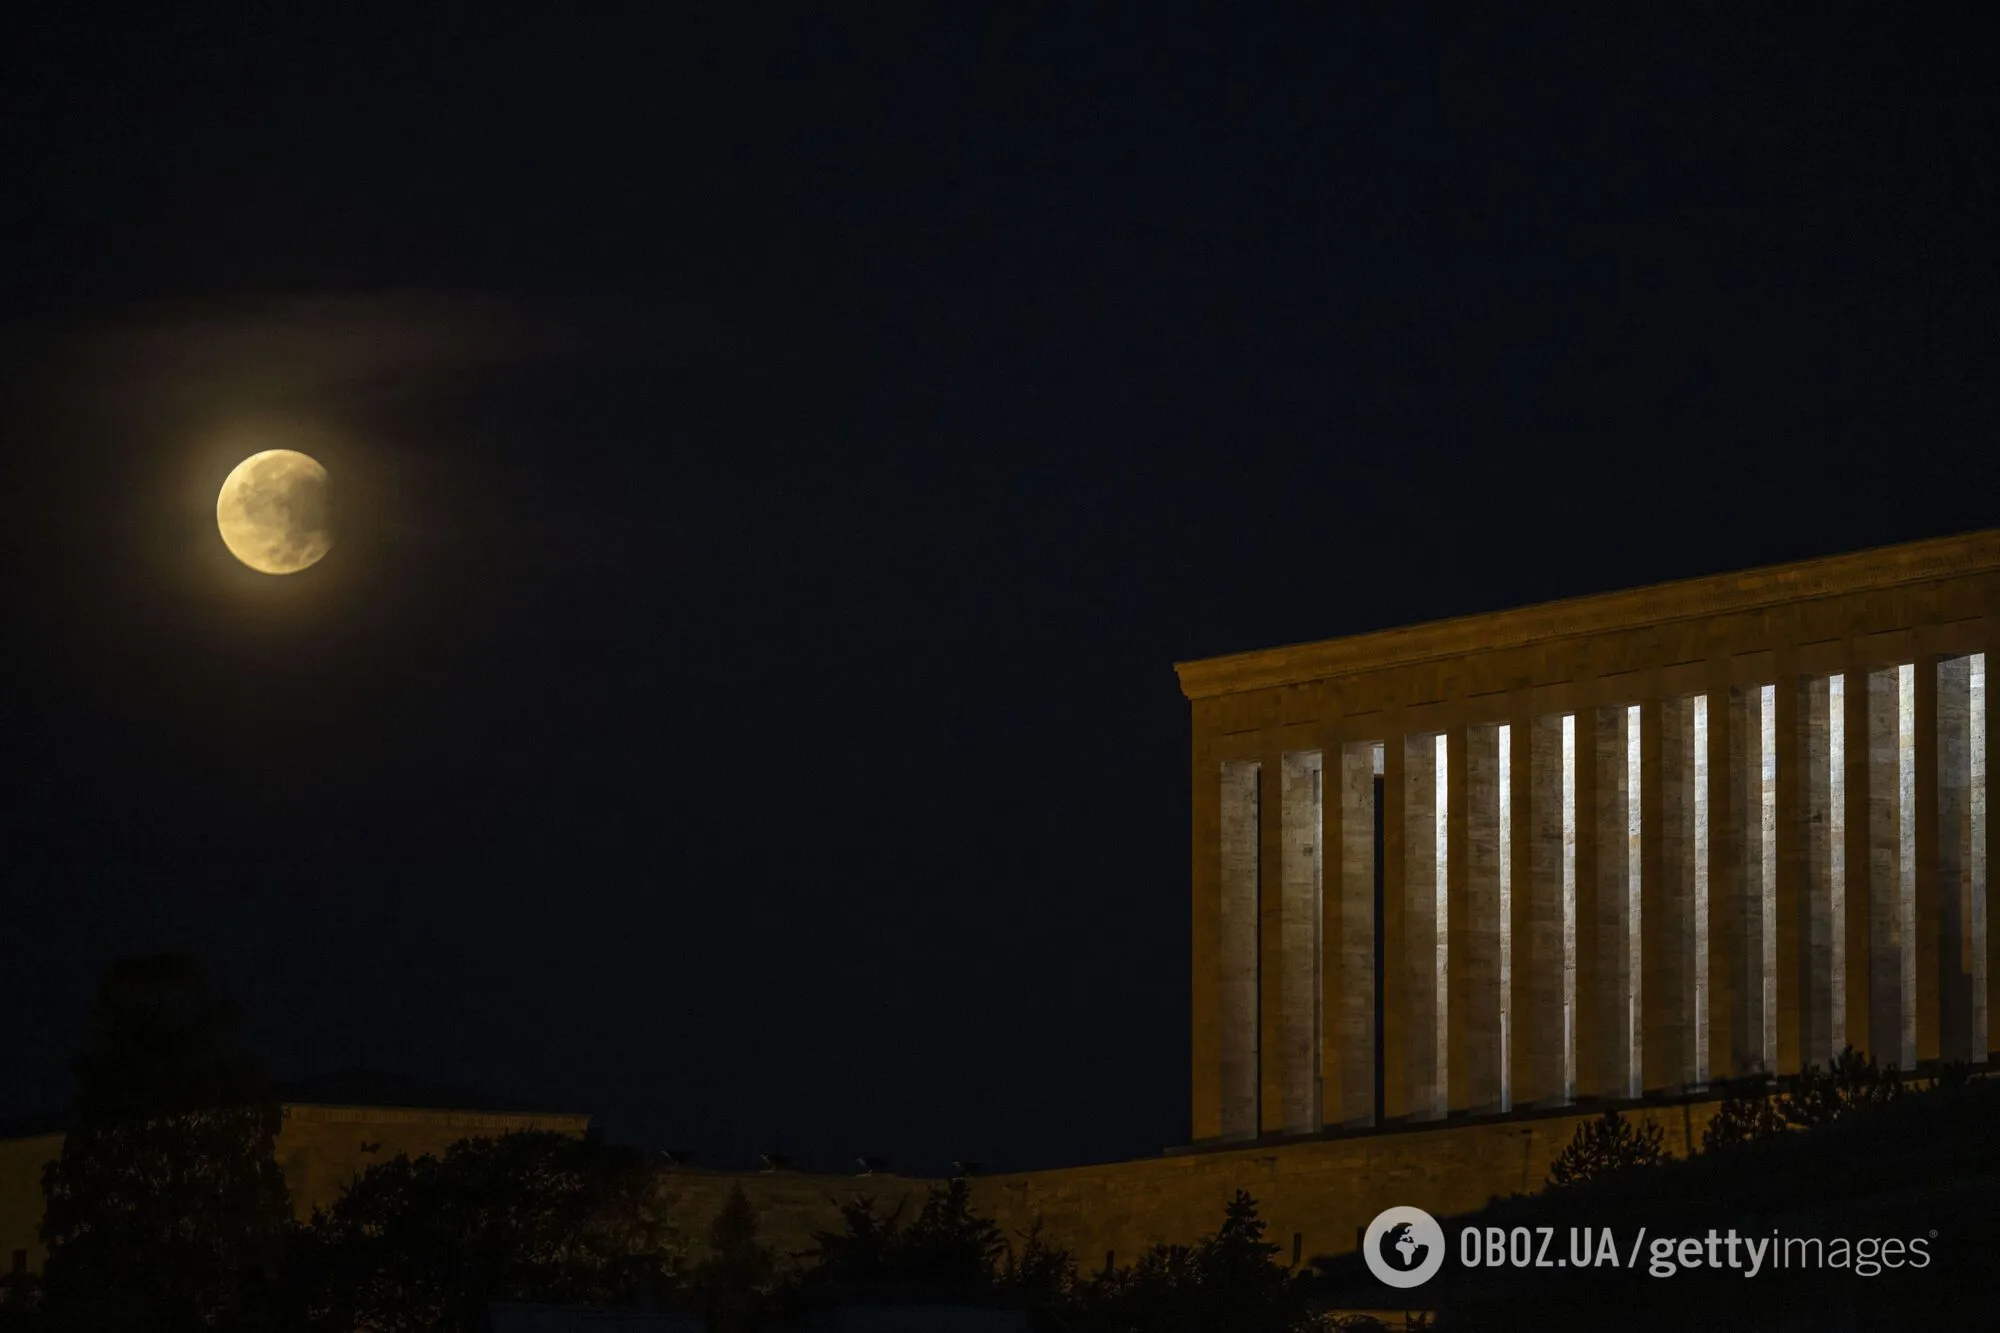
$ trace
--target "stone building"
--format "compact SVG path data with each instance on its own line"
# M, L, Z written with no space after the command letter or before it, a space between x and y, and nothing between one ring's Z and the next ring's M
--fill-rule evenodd
M1193 712L1193 1140L1213 1144L1697 1089L1717 1080L1826 1062L1846 1045L1907 1069L1928 1060L1986 1060L1993 934L1987 930L1986 657L2000 605L2000 533L1983 533L1185 664L1178 671Z
M977 1178L975 1203L1013 1237L1036 1225L1086 1267L1213 1230L1234 1190L1251 1191L1285 1257L1345 1251L1382 1207L1412 1203L1444 1216L1537 1187L1582 1118L1608 1102L1659 1124L1674 1151L1693 1151L1726 1080L1825 1062L1846 1044L1906 1069L1946 1060L1987 1062L2000 933L1988 929L1987 660L2000 618L2000 530L1179 665L1192 716L1192 1141L1153 1158ZM371 1152L436 1151L455 1137L530 1125L582 1132L583 1117L342 1105L336 1099L290 1104L279 1152L301 1205L330 1198ZM781 1250L796 1254L857 1193L910 1207L929 1181L687 1170L672 1184L691 1240L740 1184ZM39 1170L60 1138L0 1142L0 1248L34 1246Z
M1986 1063L2000 933L1988 929L1987 664L2000 614L2000 530L1180 664L1192 716L1192 1143L1158 1158L982 1180L982 1200L1010 1230L1035 1222L1086 1259L1211 1230L1231 1190L1250 1189L1281 1246L1297 1256L1350 1250L1369 1217L1395 1203L1451 1215L1536 1187L1584 1115L1609 1102L1659 1124L1674 1151L1693 1151L1727 1080L1824 1063L1847 1045L1905 1069L1949 1059Z

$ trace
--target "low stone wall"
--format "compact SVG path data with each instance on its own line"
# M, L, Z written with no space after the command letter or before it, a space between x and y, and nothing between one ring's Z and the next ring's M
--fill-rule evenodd
M1547 1113L1222 1149L1191 1150L1136 1160L974 1178L974 1208L995 1220L1014 1245L1039 1222L1044 1240L1069 1249L1084 1272L1093 1272L1110 1256L1125 1264L1154 1243L1191 1243L1218 1227L1229 1199L1238 1188L1253 1194L1283 1260L1352 1251L1365 1224L1388 1205L1413 1204L1441 1216L1475 1211L1494 1197L1542 1189L1552 1160L1595 1113ZM786 1256L810 1249L813 1232L839 1228L839 1204L862 1194L912 1215L934 1181L921 1178L715 1172L677 1172L671 1187L677 1201L675 1216L696 1258L704 1251L707 1227L733 1187L740 1186L758 1212L761 1237ZM1706 1100L1626 1109L1628 1121L1659 1124L1668 1151L1681 1156L1697 1146L1720 1101Z
M1251 1192L1284 1261L1355 1250L1361 1229L1384 1207L1412 1204L1440 1216L1474 1211L1495 1197L1541 1189L1552 1161L1591 1114L1566 1113L1397 1129L1266 1145L1187 1151L1156 1158L980 1178L974 1185L979 1209L996 1219L1011 1238L1023 1234L1039 1219L1046 1240L1071 1249L1082 1269L1093 1271L1113 1252L1123 1264L1154 1243L1190 1243L1217 1228L1230 1195L1240 1188ZM1628 1121L1659 1123L1667 1146L1676 1156L1697 1147L1720 1102L1712 1100L1625 1110Z
M1217 1227L1228 1199L1239 1188L1252 1193L1283 1260L1352 1251L1366 1222L1388 1205L1413 1204L1440 1216L1470 1212L1498 1196L1541 1189L1551 1162L1591 1113L1547 1113L1236 1147L1187 1150L1145 1159L974 1178L974 1202L1015 1245L1039 1221L1045 1240L1070 1249L1083 1271L1095 1271L1110 1255L1123 1264L1154 1243L1190 1243ZM355 1174L399 1154L441 1153L458 1139L532 1129L582 1134L585 1116L494 1115L472 1112L288 1105L277 1149L300 1218L331 1202ZM912 1217L935 1181L918 1177L831 1175L787 1171L735 1172L682 1167L668 1175L673 1217L696 1260L705 1252L708 1228L734 1188L741 1188L757 1212L761 1238L792 1264L812 1248L814 1233L839 1229L842 1204L863 1197ZM20 1248L40 1267L41 1168L60 1153L59 1133L0 1142L0 1263ZM1707 1100L1625 1110L1628 1120L1659 1123L1668 1148L1678 1156L1695 1148L1720 1102Z
M543 1131L581 1137L589 1126L587 1114L484 1113L475 1111L288 1104L274 1154L286 1177L296 1216L305 1221L314 1207L329 1207L348 1184L373 1165L400 1156L441 1155L455 1143L475 1137L497 1137L512 1132Z
M581 1136L589 1125L588 1115L487 1113L469 1111L287 1104L274 1153L286 1177L297 1217L304 1221L315 1207L329 1206L347 1184L371 1165L400 1155L440 1154L461 1139L528 1130L541 1130ZM43 1212L42 1170L61 1155L63 1134L52 1133L0 1141L0 1272L11 1265L14 1252L25 1251L29 1269L39 1270L46 1252L38 1234Z

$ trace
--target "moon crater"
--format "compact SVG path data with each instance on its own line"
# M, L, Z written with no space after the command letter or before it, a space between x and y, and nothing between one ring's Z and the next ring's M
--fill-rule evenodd
M291 574L317 563L332 546L327 472L314 458L294 450L276 449L257 453L239 463L229 474L218 497L216 513L219 532L229 551L242 563L265 574Z

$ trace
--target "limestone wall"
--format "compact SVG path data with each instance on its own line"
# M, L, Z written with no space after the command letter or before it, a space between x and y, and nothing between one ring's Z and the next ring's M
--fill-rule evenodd
M589 1125L586 1115L497 1114L468 1111L286 1104L276 1150L299 1218L308 1217L313 1207L330 1205L354 1177L375 1163L403 1155L440 1154L458 1140L524 1130L542 1130L581 1136ZM43 1210L42 1168L60 1156L64 1136L55 1133L0 1141L0 1271L11 1265L13 1252L26 1251L29 1268L39 1270L45 1251L38 1234Z
M1070 1248L1085 1271L1095 1270L1112 1250L1122 1265L1155 1242L1189 1243L1218 1226L1227 1200L1239 1187L1253 1194L1282 1260L1290 1261L1295 1241L1302 1258L1354 1250L1360 1229L1385 1207L1409 1203L1441 1216L1475 1210L1496 1196L1540 1190L1552 1160L1590 1115L1568 1114L1491 1120L1264 1146L1248 1146L1105 1164L982 1178L975 1182L977 1203L1013 1238L1040 1218L1046 1239ZM1676 1156L1696 1148L1720 1101L1703 1101L1624 1111L1632 1122L1656 1121Z
M1120 1162L981 1177L973 1181L975 1205L1015 1243L1040 1219L1046 1240L1070 1248L1084 1272L1094 1271L1111 1252L1122 1265L1154 1242L1190 1243L1217 1226L1228 1198L1239 1188L1254 1194L1283 1259L1351 1250L1361 1226L1387 1205L1414 1204L1441 1216L1471 1211L1495 1196L1540 1189L1551 1162L1588 1114L1536 1115L1176 1154ZM469 1112L290 1106L277 1149L301 1216L332 1201L351 1176L399 1153L441 1152L457 1139L529 1128L582 1133L582 1116L498 1116ZM935 1181L911 1177L681 1169L667 1177L674 1217L695 1259L704 1252L707 1229L734 1187L741 1187L758 1213L761 1237L788 1263L798 1263L817 1231L838 1229L841 1204L861 1196L911 1217ZM39 1269L40 1167L60 1153L61 1135L0 1141L0 1260L23 1248ZM1678 1155L1697 1145L1719 1102L1700 1101L1628 1110L1628 1119L1660 1123L1668 1148Z
M533 1130L580 1136L588 1129L588 1115L489 1113L453 1110L353 1107L287 1104L276 1150L277 1160L284 1171L297 1216L303 1221L314 1207L328 1207L354 1178L376 1163L402 1156L441 1155L453 1144L466 1139Z

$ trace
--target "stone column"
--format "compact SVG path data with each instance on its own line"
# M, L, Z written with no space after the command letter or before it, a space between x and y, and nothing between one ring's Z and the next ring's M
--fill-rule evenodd
M1903 873L1901 702L1897 668L1869 672L1865 681L1866 717L1864 753L1867 851L1865 861L1849 863L1867 884L1868 996L1868 1028L1873 1044L1867 1049L1882 1065L1901 1067L1914 1053L1904 1051L1904 954L1909 945L1900 911L1907 891Z
M1607 852L1599 791L1601 776L1599 722L1603 709L1583 708L1574 713L1573 780L1575 813L1575 948L1576 974L1572 1016L1576 1060L1575 1090L1579 1099L1623 1090L1615 1072L1612 1041L1615 979L1609 971L1604 913L1599 901L1603 880L1599 867ZM1622 852L1622 828L1608 853L1614 857Z
M1645 700L1641 707L1641 900L1640 1053L1643 1087L1648 1090L1666 1089L1678 1083L1682 1033L1679 982L1680 929L1674 880L1680 851L1673 826L1685 801L1685 788L1677 771L1677 736L1681 705L1679 700Z
M1771 1072L1775 1066L1773 989L1767 963L1773 941L1766 920L1767 894L1775 882L1775 810L1767 805L1767 798L1775 794L1766 780L1766 766L1774 757L1766 749L1772 721L1767 715L1764 686L1753 684L1734 691L1731 697L1731 763L1736 797L1733 816L1737 870L1735 885L1742 942L1735 975L1739 992L1739 1020L1734 1029L1733 1047L1742 1072Z
M1696 962L1693 900L1697 868L1694 715L1692 699L1679 697L1646 704L1642 712L1642 744L1645 754L1642 783L1644 870L1642 881L1643 1030L1644 1084L1650 1090L1676 1087L1694 1080L1696 1047L1693 1032Z
M1807 733L1804 684L1792 666L1793 653L1781 651L1778 656L1778 680L1775 692L1777 759L1777 860L1774 968L1775 972L1775 1073L1797 1073L1804 1063L1810 970L1806 950L1809 934L1808 849L1806 771Z
M1324 1072L1324 1116L1328 1123L1353 1125L1371 1122L1374 1111L1374 987L1375 782L1373 746L1367 743L1349 743L1327 751L1330 766L1337 754L1338 793L1326 797L1327 818L1338 820L1338 831L1328 830L1329 847L1337 849L1338 893L1329 894L1325 913L1328 969L1322 1064Z
M1384 750L1384 888L1381 905L1382 926L1380 1040L1381 1044L1380 1121L1388 1122L1407 1118L1416 1108L1411 1101L1410 1034L1420 1026L1414 1019L1410 955L1412 943L1404 886L1408 873L1407 838L1408 744L1398 715L1388 730Z
M1284 1032L1286 971L1284 964L1285 876L1282 758L1274 749L1267 754L1260 767L1258 843L1259 850L1257 939L1258 943L1257 1022L1258 1114L1257 1123L1259 1133L1280 1133L1286 1128L1285 1067L1286 1045Z
M1499 1110L1501 1097L1502 1011L1499 893L1500 767L1506 760L1499 747L1499 726L1477 723L1452 733L1448 787L1450 804L1449 907L1448 913L1450 1002L1447 1006L1449 1105L1452 1110Z
M1986 991L1982 1025L1988 1060L1994 1043L1993 1025L2000 1012L2000 928L1996 928L1992 908L1991 784L1994 754L1993 729L1990 715L1992 654L1990 650L1979 654L1972 689L1975 727L1972 748L1974 770L1974 900L1984 905L1986 963L1984 975ZM1992 634L1989 620L1984 639L1990 649Z
M1595 769L1593 822L1596 846L1596 878L1597 966L1602 989L1599 998L1600 1073L1606 1081L1596 1092L1624 1097L1631 1091L1635 1031L1633 997L1638 977L1633 974L1629 944L1630 918L1632 805L1629 792L1630 750L1628 708L1616 706L1596 709L1595 744L1591 762Z
M1323 891L1321 757L1320 751L1291 751L1282 758L1281 913L1281 1012L1278 1024L1282 1130L1297 1135L1320 1128L1321 1074L1319 1061L1323 945L1321 937Z
M1915 1013L1914 1056L1918 1063L1938 1060L1943 1052L1940 948L1942 923L1940 845L1938 659L1920 653L1914 671L1914 821L1913 924L1910 943L1914 975L1911 999Z
M1804 939L1801 972L1803 998L1800 1019L1801 1063L1828 1066L1836 1052L1833 1029L1834 959L1833 907L1836 896L1832 804L1831 696L1828 677L1815 677L1802 682L1803 696L1805 810L1802 829L1805 840Z
M1711 665L1708 713L1707 760L1710 862L1708 880L1708 1077L1712 1082L1737 1078L1750 1071L1746 949L1743 776L1739 755L1743 715L1737 692L1730 689L1727 659Z
M1218 1005L1220 1088L1219 1134L1224 1137L1252 1137L1259 1127L1258 1008L1260 766L1254 762L1234 762L1221 766L1219 812L1220 906L1218 932Z
M1968 1060L1984 1059L1983 1042L1975 1042L1972 886L1971 658L1961 655L1938 662L1938 864L1940 936L1940 1046L1943 1059Z
M1533 716L1524 694L1516 698L1511 709L1510 746L1511 851L1509 1052L1512 1103L1518 1107L1552 1103L1564 1096L1564 999L1566 958L1563 909L1564 825L1563 790L1563 716Z
M1851 652L1845 675L1844 702L1845 891L1845 960L1844 1040L1858 1052L1877 1058L1881 1064L1894 1064L1877 1049L1873 987L1875 976L1871 777L1875 741L1871 725L1872 675L1858 668L1862 660Z
M1405 938L1403 960L1407 984L1405 1004L1407 1015L1405 1070L1408 1114L1431 1118L1444 1110L1446 1070L1440 997L1440 941L1437 905L1441 877L1448 894L1450 869L1447 857L1440 856L1437 834L1437 735L1425 733L1404 736L1403 903Z

